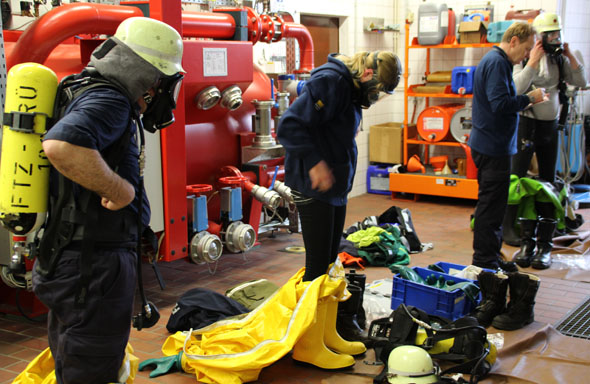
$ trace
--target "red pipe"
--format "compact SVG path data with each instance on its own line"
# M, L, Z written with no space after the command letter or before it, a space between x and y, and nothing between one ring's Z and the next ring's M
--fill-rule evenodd
M130 17L143 15L139 8L133 7L88 3L73 3L56 7L32 23L19 38L7 60L8 70L17 63L30 62L43 63L56 46L68 38L80 34L103 34L112 35L121 22ZM234 18L229 14L221 13L198 13L182 12L182 28L184 37L203 37L223 39L229 39L233 37L236 28ZM282 26L282 34L281 38L288 37L296 38L300 47L301 64L298 73L310 72L314 67L314 49L311 35L304 25L286 22Z
M215 222L211 220L208 220L208 227L207 232L208 232L219 237L221 237L221 233L220 235L221 229L221 224Z
M236 26L235 25L235 21L230 14L222 13L204 13L186 12L182 12L182 25L183 37L201 37L223 39L231 39L234 35Z
M300 54L301 62L299 70L295 71L297 73L309 73L314 67L314 50L313 41L310 33L304 25L286 22L284 25L284 37L291 37L297 39L300 49Z
M32 23L21 36L16 43L11 53L7 58L7 66L9 70L13 65L25 62L43 63L56 46L68 38L80 34L113 34L120 23L127 18L135 16L144 16L139 8L133 7L99 4L76 3L74 4L67 4L54 8Z

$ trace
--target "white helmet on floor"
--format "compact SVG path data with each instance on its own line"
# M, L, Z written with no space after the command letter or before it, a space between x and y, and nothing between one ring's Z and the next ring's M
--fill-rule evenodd
M400 346L393 349L388 358L388 382L394 384L429 384L438 382L435 369L430 355L421 347L409 346Z
M554 13L545 12L536 16L532 24L535 29L536 29L537 33L541 33L553 31L557 31L562 29L560 16Z

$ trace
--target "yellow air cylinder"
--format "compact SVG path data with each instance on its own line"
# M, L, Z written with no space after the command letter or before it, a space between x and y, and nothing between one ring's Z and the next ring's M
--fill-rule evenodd
M5 228L16 235L25 235L37 229L44 222L48 205L48 192L50 164L42 149L42 138L46 131L47 119L52 117L58 82L57 76L51 69L36 63L22 63L12 67L8 73L4 118L8 125L3 125L2 144L0 163L0 220Z

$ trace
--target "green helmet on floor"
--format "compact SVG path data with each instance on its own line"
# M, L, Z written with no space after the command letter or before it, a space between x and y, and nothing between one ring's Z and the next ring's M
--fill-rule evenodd
M392 384L429 384L438 382L435 369L430 355L423 349L417 346L405 345L397 347L391 351L388 360L388 375L387 373L388 382Z

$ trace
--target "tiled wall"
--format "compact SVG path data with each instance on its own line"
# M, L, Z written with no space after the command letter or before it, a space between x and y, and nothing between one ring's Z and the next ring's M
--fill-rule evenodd
M304 0L290 0L297 3L298 13L340 16L340 51L344 54L351 55L360 51L391 50L397 52L399 56L403 51L403 34L395 32L364 32L363 27L363 18L383 18L385 26L399 23L398 19L403 19L404 2L388 0L325 0L320 2ZM401 82L395 93L364 112L361 130L357 138L359 153L357 173L350 197L366 193L366 173L369 163L368 144L369 126L376 124L392 121L403 121L403 82Z
M568 42L571 48L575 50L579 50L585 63L586 77L590 83L590 2L587 0L562 0L557 6L556 11L562 15L564 41ZM590 113L590 91L583 91L578 93L578 104L581 110L586 114Z
M403 63L404 51L404 22L411 11L417 20L419 6L423 0L407 0L403 1L387 0L325 0L321 1L301 0L283 0L283 4L297 9L299 13L339 16L341 21L340 38L341 53L352 54L358 51L384 49L395 50ZM581 51L588 68L590 67L590 8L588 0L494 0L494 20L502 20L513 5L517 9L542 9L546 11L560 13L564 21L564 34L571 47ZM390 121L403 121L403 80L393 95L363 113L363 130L357 138L359 149L359 160L357 174L351 196L355 196L366 192L366 171L369 164L368 144L369 126ZM475 65L488 50L481 48L452 50L431 50L431 71L440 70L448 70L459 65ZM412 50L409 60L410 84L420 83L425 70L425 50ZM385 24L400 24L402 32L368 33L363 31L363 17L380 17L385 19ZM481 4L486 2L478 1L455 0L446 2L447 6L454 9L458 16L466 5ZM582 111L590 112L590 94L580 91L579 102L584 107ZM417 23L413 22L410 29L410 38L417 36ZM416 118L424 105L424 100L418 99ZM413 103L409 102L409 116L412 117ZM587 78L590 79L590 72L586 69Z

